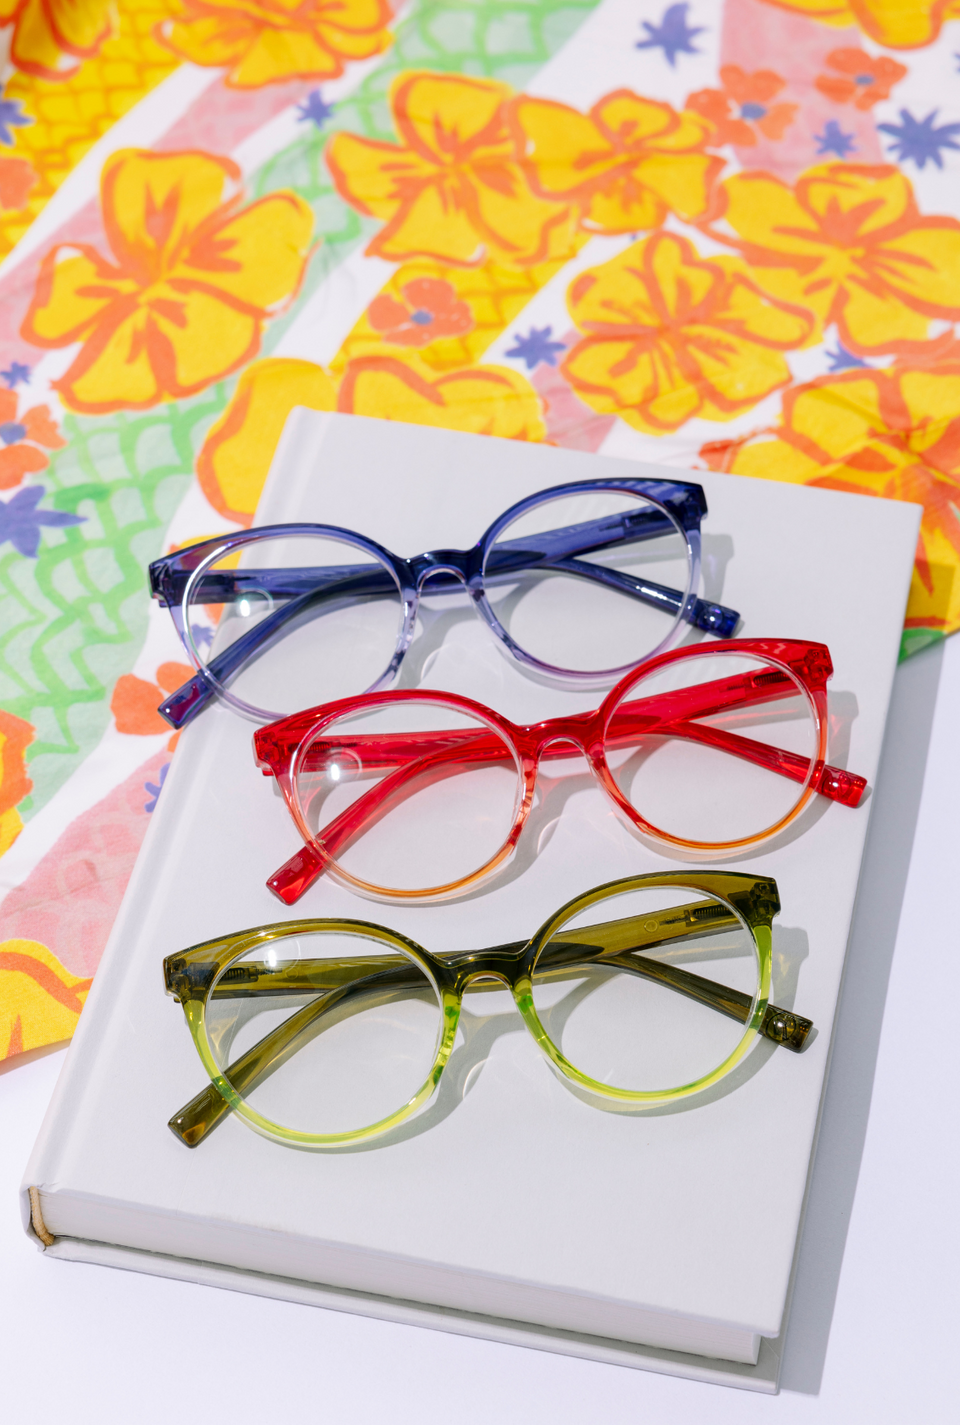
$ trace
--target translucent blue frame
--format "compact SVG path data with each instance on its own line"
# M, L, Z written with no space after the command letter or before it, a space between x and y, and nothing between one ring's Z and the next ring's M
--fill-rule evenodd
M380 677L363 692L378 691L395 678L413 638L419 600L428 579L430 595L467 590L480 614L501 644L516 660L542 674L583 685L612 680L669 645L682 622L725 639L732 635L740 619L737 611L699 598L695 592L700 576L700 524L708 509L703 487L687 481L601 478L549 487L513 505L493 523L470 550L436 549L406 560L356 532L334 525L296 523L265 526L210 540L176 551L150 564L151 595L169 609L182 643L198 672L160 705L159 712L177 730L190 722L217 694L242 714L268 722L283 714L256 707L231 694L226 684L252 659L285 633L296 619L329 600L400 593L402 616L395 652ZM498 620L486 596L485 585L514 578L519 571L556 570L602 584L664 611L672 620L669 633L655 648L644 648L631 663L598 673L560 668L537 659L519 646ZM344 565L286 569L208 570L226 555L264 538L308 536L334 538L377 560L380 568ZM286 601L204 666L192 637L186 611L202 577L204 603L228 604L241 598L254 586ZM506 527L541 504L562 496L625 493L643 498L653 508L616 514L537 534L534 548L526 537L500 542L491 560L493 545ZM677 531L686 541L689 562L687 589L678 590L585 560L582 556Z

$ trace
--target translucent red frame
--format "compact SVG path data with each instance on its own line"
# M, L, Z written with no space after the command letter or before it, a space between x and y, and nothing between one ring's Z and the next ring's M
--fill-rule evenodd
M581 751L592 772L627 821L647 838L675 849L711 854L741 850L773 837L796 819L816 793L852 808L859 804L867 780L826 763L827 682L834 671L828 648L822 644L799 640L748 639L722 641L663 653L632 670L607 695L597 710L520 726L478 702L452 694L411 690L377 693L343 699L284 718L257 731L253 737L257 766L277 779L305 845L267 881L268 886L286 905L293 905L325 870L361 893L419 900L459 893L494 874L512 855L532 807L540 759L571 757L571 748ZM408 891L377 886L350 875L335 858L366 827L420 788L468 766L515 759L521 784L513 825L498 852L468 876L441 886ZM633 744L648 736L685 738L745 760L802 785L796 803L779 821L753 835L726 842L698 842L670 835L648 822L623 794L608 765L606 750ZM364 765L387 773L315 836L307 825L297 788L299 774L318 769L329 753L316 741L325 728L342 717L405 701L438 704L465 713L488 727L407 733L338 735L337 747L362 748ZM696 720L797 694L797 684L808 700L816 731L816 756L811 759ZM770 665L766 671L738 674L635 700L626 709L618 706L634 685L669 665L725 653L753 657Z

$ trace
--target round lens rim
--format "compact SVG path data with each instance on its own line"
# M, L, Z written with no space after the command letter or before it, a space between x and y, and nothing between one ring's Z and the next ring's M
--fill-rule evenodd
M193 1037L202 1062L213 1085L233 1110L258 1133L274 1141L308 1147L337 1147L365 1141L383 1135L407 1120L431 1098L452 1052L460 1013L460 999L439 985L423 948L400 933L374 923L347 919L324 919L289 923L276 933L254 932L232 948L232 954L218 970L205 993ZM438 1031L433 1062L425 1080L408 1102L392 1114L366 1127L333 1134L310 1133L278 1125L255 1110L224 1076L213 1053L206 1027L207 1005L223 975L248 953L259 946L300 935L326 932L356 934L360 938L371 939L398 951L414 961L427 978L436 995L438 1011Z
M407 648L407 631L412 619L408 605L417 603L415 591L405 591L393 565L387 562L382 551L360 537L335 527L313 526L290 529L268 527L227 537L222 544L211 550L189 576L180 604L184 646L195 667L208 681L216 695L242 715L256 721L272 722L284 719L298 710L275 712L247 702L231 692L228 686L220 681L204 661L196 646L192 631L189 609L192 592L199 578L215 562L234 550L271 539L312 538L334 540L354 548L376 560L388 573L396 586L400 602L400 616L396 643L383 671L366 690L360 690L359 695L377 689L396 672Z
M478 583L475 601L487 625L514 659L548 677L587 688L603 686L621 678L642 663L663 654L674 641L683 623L683 612L688 606L699 576L699 537L695 541L692 531L685 530L669 507L651 496L613 483L593 481L580 488L564 489L555 487L512 506L483 536ZM593 671L567 669L536 658L515 641L499 621L487 597L485 581L486 565L498 538L511 523L543 504L579 495L601 493L628 496L655 506L668 518L683 541L687 555L687 580L680 609L665 637L654 647L646 651L638 658L616 668Z
M635 676L612 690L602 707L600 740L593 754L595 767L602 784L626 818L642 835L661 845L693 854L712 857L719 852L739 851L768 841L779 834L801 814L815 794L814 776L826 759L827 725L813 692L802 683L795 669L786 662L769 653L723 647L717 644L701 644L668 652L660 656L652 667L649 661L635 671ZM638 683L676 661L706 656L754 658L786 674L802 694L810 711L816 732L817 749L793 807L778 821L764 830L746 837L716 842L702 842L676 836L660 829L646 819L623 794L610 769L606 755L606 736L611 721L618 707Z
M770 999L772 975L772 946L761 945L760 927L752 928L729 898L714 888L700 885L695 875L688 877L667 872L631 877L594 888L560 909L534 937L528 991L518 1005L542 1051L561 1075L587 1092L617 1102L651 1106L675 1102L706 1090L721 1080L741 1062L757 1040ZM534 1003L533 983L540 955L559 930L583 910L605 899L613 900L632 891L669 887L696 891L711 896L728 908L745 930L754 948L758 972L752 1013L735 1048L715 1069L688 1084L667 1090L634 1090L620 1089L592 1078L569 1061L544 1028Z
M324 871L361 896L378 901L404 901L411 904L439 902L472 891L502 870L514 854L533 802L537 768L526 766L512 729L507 720L466 698L415 689L359 696L342 704L315 721L301 739L290 764L290 810L300 835L322 861ZM468 876L430 888L396 889L376 885L350 873L332 856L310 830L300 798L299 779L302 763L313 740L331 723L368 709L414 702L446 707L459 714L468 713L501 738L511 753L517 777L512 826L495 854ZM362 707L349 706L363 699Z

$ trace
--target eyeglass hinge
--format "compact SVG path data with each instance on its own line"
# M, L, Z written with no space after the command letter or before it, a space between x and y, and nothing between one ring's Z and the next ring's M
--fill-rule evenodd
M771 1004L769 1004L760 1027L761 1034L775 1042L795 1052L800 1052L813 1025L812 1021Z

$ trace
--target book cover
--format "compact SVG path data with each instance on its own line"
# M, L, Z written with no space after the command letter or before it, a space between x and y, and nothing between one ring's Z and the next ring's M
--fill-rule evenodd
M53 1255L146 1270L766 1390L776 1388L778 1352L871 801L854 810L818 799L780 839L724 865L776 877L783 907L774 929L774 1002L813 1019L817 1032L800 1056L764 1043L714 1089L675 1107L623 1115L586 1104L551 1075L508 998L492 995L473 1013L433 1103L389 1138L343 1152L297 1152L260 1138L233 1117L191 1152L166 1129L169 1117L205 1084L179 1007L162 993L163 955L235 929L302 916L349 916L380 921L430 949L459 949L525 938L570 896L603 881L677 864L636 839L582 768L544 778L532 822L510 870L471 896L437 905L373 904L322 877L290 912L267 891L265 878L297 848L298 835L274 786L253 764L250 722L215 705L185 731L24 1181L23 1213L31 1231L30 1188ZM602 474L696 478L707 492L702 594L741 610L740 635L807 638L829 644L835 671L830 687L830 762L876 777L920 515L914 506L706 472L686 472L432 429L301 411L289 421L256 521L312 520L352 527L406 556L435 547L468 547L506 506L541 487ZM602 693L545 686L503 657L482 621L467 614L425 625L400 681L474 697L521 723L593 707Z

